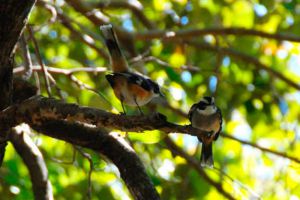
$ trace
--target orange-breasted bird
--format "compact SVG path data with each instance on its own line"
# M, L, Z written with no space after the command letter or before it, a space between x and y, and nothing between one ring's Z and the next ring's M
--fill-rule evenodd
M111 25L104 25L99 27L102 32L105 40L105 43L108 49L110 54L111 62L113 73L106 75L106 78L113 89L116 96L121 102L123 110L125 114L124 104L131 106L137 106L141 114L142 114L140 107L148 103L155 97L159 96L163 96L157 83L156 83L149 78L141 74L130 71L126 60L118 44L117 38Z
M198 137L199 140L202 144L201 156L200 161L201 166L213 167L213 156L212 145L213 141L217 140L220 132L222 128L222 115L221 111L215 104L214 97L207 96L202 98L199 102L193 105L190 110L188 116L191 123L192 127L199 129L208 134L204 138Z

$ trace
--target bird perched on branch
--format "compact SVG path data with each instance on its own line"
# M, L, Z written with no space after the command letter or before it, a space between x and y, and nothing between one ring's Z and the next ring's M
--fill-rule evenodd
M207 97L202 98L199 102L193 105L192 106L188 114L189 119L191 123L192 127L199 129L205 132L207 134L203 137L198 137L199 141L202 142L202 146L200 162L201 166L206 166L213 167L213 158L212 145L213 141L217 140L222 127L222 117L221 110L216 106L214 101L214 97Z
M121 102L124 114L126 114L124 107L124 104L131 106L137 106L142 115L142 111L140 107L148 103L155 97L159 96L163 96L157 83L151 80L150 78L138 73L131 72L129 68L126 60L118 44L118 42L112 26L111 24L107 25L100 26L100 30L102 31L105 41L105 43L108 49L110 54L111 62L113 73L106 75L106 78L113 89L116 96Z

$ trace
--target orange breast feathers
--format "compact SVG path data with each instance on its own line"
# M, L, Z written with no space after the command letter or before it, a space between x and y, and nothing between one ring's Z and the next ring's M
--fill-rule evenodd
M152 95L151 91L148 91L141 87L141 86L134 84L129 84L129 89L138 102L145 103L143 102L147 103L148 101L152 96Z
M115 94L117 97L119 99L126 104L130 106L138 106L136 105L142 106L149 102L152 98L153 97L153 93L152 91L148 91L137 84L128 82L128 81L125 77L121 76L114 76L114 82L112 86Z

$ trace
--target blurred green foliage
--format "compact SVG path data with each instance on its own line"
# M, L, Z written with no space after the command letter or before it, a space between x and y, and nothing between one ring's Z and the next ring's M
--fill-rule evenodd
M155 110L167 116L170 121L180 124L188 124L188 119L173 110L179 110L187 113L190 106L205 95L215 95L217 104L223 113L225 123L223 129L225 133L275 151L282 152L294 157L300 155L300 123L300 94L298 90L266 71L254 66L243 59L237 59L220 51L212 52L189 45L180 40L172 42L158 38L146 41L135 39L135 49L140 54L147 52L146 56L152 56L156 58L144 63L143 68L149 76L161 85L169 103L173 108L162 106L159 102L143 109L146 114ZM204 29L214 27L238 27L265 31L269 33L300 34L300 1L268 0L255 1L243 0L139 0L129 1L133 6L143 6L142 12L158 29L176 31L192 29ZM255 199L259 197L266 199L300 199L300 164L290 160L226 138L221 137L214 145L215 166L225 172L228 176L214 170L204 169L208 176L221 183L226 190L237 199ZM144 163L150 176L162 198L167 200L184 199L194 200L203 199L224 199L222 195L199 175L184 159L173 156L162 141L165 135L157 131L141 133L127 133L128 139ZM109 70L109 60L104 58L66 27L59 16L50 24L51 12L41 5L36 5L31 14L29 23L33 25L43 60L47 66L65 69L84 67L105 67ZM196 36L189 41L197 43L205 43L212 46L230 48L248 55L261 62L299 84L300 76L300 44L295 42L274 40L256 36L226 35L210 35ZM87 199L89 162L77 152L72 162L74 150L70 144L41 135L31 136L44 155L49 172L55 199ZM95 89L98 93L85 88L81 88L65 74L52 74L66 101L116 112L121 111L121 106L104 77L105 73L78 72L73 74L79 81ZM6 152L4 164L0 171L0 199L14 199L18 200L33 199L28 171L10 144ZM109 161L92 151L86 150L91 156L94 164L92 176L92 199L131 199L129 192L119 176L117 169ZM92 41L97 48L107 51L100 35L99 27L63 0L47 2L72 19L71 24L85 38ZM113 24L131 32L140 33L149 31L137 16L127 8L108 8L91 10L87 15L101 11ZM199 157L199 150L196 138L180 134L171 134L174 141L192 156ZM23 64L22 54L17 49L16 58L16 67ZM38 65L32 44L29 40L29 45L34 65ZM123 45L124 54L130 59L128 49ZM129 114L137 114L137 109L129 108ZM58 92L52 87L53 94L60 99ZM42 94L46 95L45 86L42 85ZM137 70L140 63L132 63ZM54 160L58 160L72 164L63 164ZM100 1L88 1L95 4ZM156 61L165 61L166 65ZM36 83L33 76L30 81ZM40 76L42 84L44 79Z

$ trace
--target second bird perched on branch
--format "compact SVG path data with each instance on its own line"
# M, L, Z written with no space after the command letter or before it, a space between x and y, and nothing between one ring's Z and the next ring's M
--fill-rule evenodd
M106 78L113 89L116 96L121 102L124 114L126 114L124 107L124 104L131 106L137 106L141 114L142 114L140 107L148 103L155 97L159 96L163 96L157 83L156 83L149 78L141 74L131 72L129 68L126 60L120 48L115 34L113 28L111 24L107 25L100 26L100 30L102 31L105 41L105 42L110 54L111 62L113 73L106 75Z
M188 116L193 127L201 130L208 134L201 139L199 136L198 139L202 144L201 156L200 161L201 166L213 167L213 158L212 145L213 141L218 139L219 134L222 128L222 115L221 111L215 104L214 97L203 97L200 101L192 106L189 112Z

